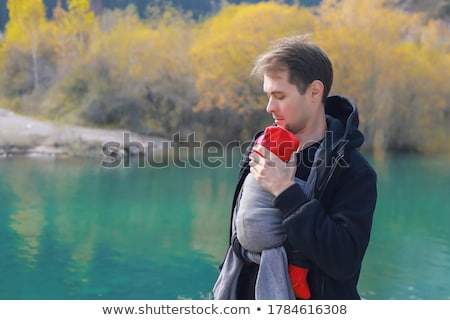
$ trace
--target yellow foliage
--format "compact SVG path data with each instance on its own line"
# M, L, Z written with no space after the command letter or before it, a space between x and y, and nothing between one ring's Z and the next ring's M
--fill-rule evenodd
M153 75L153 81L163 75L168 75L175 78L167 80L173 80L178 77L181 79L192 75L192 67L187 53L191 47L192 37L193 21L190 16L186 16L172 7L167 6L164 13L158 20L156 18L157 28L152 27L148 40L149 48L154 56L155 61L147 61L147 64L150 69L149 74ZM155 24L155 20L147 22L151 24Z
M215 16L199 25L190 52L196 71L196 84L200 97L196 110L208 110L214 107L221 109L229 108L239 112L254 108L264 108L264 100L260 95L262 91L259 84L255 84L249 77L252 68L253 62L257 55L267 48L270 42L280 37L301 33L308 33L312 31L314 18L311 11L294 6L290 6L271 2L263 2L255 5L245 4L227 6Z
M46 86L54 67L60 82L75 83L73 91L80 96L72 103L77 105L87 100L84 95L108 95L119 87L121 95L145 101L145 88L148 84L157 93L186 110L192 107L212 117L231 116L222 122L238 130L256 131L261 123L267 98L262 91L262 80L249 78L254 59L276 39L290 35L312 33L312 39L325 49L333 62L335 73L332 94L344 94L354 99L360 108L361 128L366 136L365 146L379 150L403 148L424 151L438 151L448 139L447 123L450 113L450 90L447 84L450 74L450 30L444 21L432 20L420 14L404 12L392 6L392 0L323 0L320 6L311 8L283 4L279 1L270 1L254 4L226 5L214 16L198 21L168 5L148 7L146 20L140 19L134 6L130 6L125 10L106 11L102 16L96 18L90 10L90 0L69 0L67 12L59 5L55 8L52 20L46 21L43 0L8 0L10 20L0 47L1 88L13 84L10 94L15 95L29 91L30 73L34 72L35 89L43 78ZM51 88L45 101L53 101ZM81 83L83 90L77 90L77 83ZM59 64L53 66L55 55Z
M269 42L278 38L298 33L312 33L314 41L326 50L334 64L335 76L332 94L343 94L355 99L360 109L361 127L366 135L367 146L384 149L393 148L418 149L423 150L428 149L436 131L434 127L444 119L444 114L448 113L449 89L443 84L448 82L449 59L450 41L448 25L430 20L418 13L408 13L387 5L385 0L324 0L318 9L307 9L270 2L227 6L215 16L199 25L190 52L196 71L196 84L200 99L195 110L208 110L212 108L231 109L240 113L262 108L266 98L259 95L263 91L248 76L253 64L253 59L266 48Z
M72 65L74 60L82 55L90 43L91 35L97 32L97 27L94 13L90 9L90 0L69 0L68 5L69 11L64 10L61 6L59 1L57 6L54 10L54 18L51 22L51 33L54 43L55 51L63 65L65 67Z
M333 92L348 95L357 101L359 106L363 131L365 131L368 145L378 145L385 149L393 147L410 148L415 145L422 144L429 140L430 127L436 119L431 110L442 109L448 94L439 83L442 79L442 54L436 51L437 43L441 43L441 50L448 47L448 40L442 45L442 37L436 32L437 28L430 25L425 40L426 20L424 16L405 12L385 5L386 1L374 0L365 1L349 0L340 1L334 0L325 0L321 5L317 22L315 39L329 54L334 64L336 77Z
M8 0L7 5L9 12L9 20L6 26L5 41L11 43L17 43L24 47L25 50L31 50L31 46L36 44L39 32L46 22L45 11L45 7L42 0Z
M169 6L162 16L148 21L141 21L134 10L129 10L125 12L117 11L107 18L114 20L112 27L100 33L92 50L92 55L99 55L112 62L115 67L114 73L125 82L129 80L145 83L157 83L165 75L170 77L169 81L189 76L192 72L188 57L185 53L190 46L192 25L190 20Z
M374 86L376 82L382 82L386 80L382 73L389 71L390 60L393 56L392 51L395 46L402 43L410 37L414 37L415 27L418 22L418 18L383 6L382 1L365 1L347 0L343 1L325 0L321 7L316 29L315 39L329 54L333 62L336 74L335 91L347 94L360 101L364 105L371 104L371 99L366 96L367 90L370 86Z
M102 17L102 20L112 21L112 26L103 27L91 49L91 55L100 57L114 63L113 76L117 76L117 79L125 82L133 77L140 78L141 63L142 63L151 57L145 49L145 45L149 33L143 22L139 20L136 11L123 12L117 10Z

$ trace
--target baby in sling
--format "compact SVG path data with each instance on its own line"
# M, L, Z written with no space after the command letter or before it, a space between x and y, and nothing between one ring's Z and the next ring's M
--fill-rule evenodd
M242 195L240 200L236 218L236 228L237 238L242 247L251 253L260 254L269 249L284 250L283 244L286 239L286 235L283 230L281 212L273 206L274 196L270 193L261 187L252 174L248 174L243 185ZM282 160L287 163L292 153L298 149L299 143L295 135L282 127L272 126L265 129L264 133L254 142L260 144L268 149ZM308 268L304 265L297 265L286 263L287 269L278 271L283 272L288 272L294 294L296 298L309 299L311 295L307 281ZM299 183L303 187L305 182L297 178L295 183Z

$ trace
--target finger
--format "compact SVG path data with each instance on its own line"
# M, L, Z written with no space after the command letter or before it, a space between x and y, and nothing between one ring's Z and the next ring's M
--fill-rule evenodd
M262 154L255 150L252 150L252 151L249 156L249 159L252 160L258 164L263 158L264 160L264 156Z
M250 154L255 154L263 158L264 158L264 154L260 151L258 147L261 145L255 145L252 149L252 153Z
M266 158L270 158L271 154L270 150L259 144L258 144L256 145L255 145L252 151L255 153L259 154L261 157Z
M256 151L261 154L262 154L265 162L269 166L276 166L276 163L282 162L282 161L276 154L272 152L267 148L261 145L258 145L256 149L255 147L255 153Z

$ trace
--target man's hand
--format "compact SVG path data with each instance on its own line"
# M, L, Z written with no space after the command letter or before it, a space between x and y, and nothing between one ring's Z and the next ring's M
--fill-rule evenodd
M296 170L296 158L295 153L292 153L290 160L286 163L279 158L273 153L263 146L257 144L253 149L253 152L249 155L250 163L249 161L250 171L261 186L276 197L282 192L294 183L294 178Z

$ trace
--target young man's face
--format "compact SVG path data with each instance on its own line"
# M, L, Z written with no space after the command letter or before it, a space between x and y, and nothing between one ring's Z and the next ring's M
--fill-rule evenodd
M305 132L314 121L313 117L317 114L316 109L310 98L310 86L304 94L300 94L296 86L288 82L288 71L285 71L274 74L264 75L264 80L263 89L269 99L266 109L266 111L272 115L276 124L294 133L299 137Z

